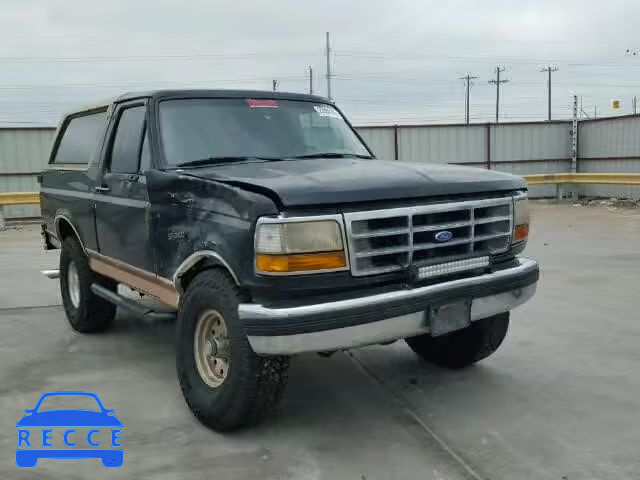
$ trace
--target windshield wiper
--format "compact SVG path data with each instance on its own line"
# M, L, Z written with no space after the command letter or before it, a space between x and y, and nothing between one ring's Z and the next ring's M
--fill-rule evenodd
M174 166L177 167L190 167L211 165L213 164L231 162L253 160L262 160L271 161L280 160L279 158L271 157L242 156L219 156L215 157L214 156L195 160L181 163Z
M372 159L373 157L369 155L364 155L351 153L329 152L324 153L318 153L299 155L291 157L292 158L300 159L309 158L355 158Z

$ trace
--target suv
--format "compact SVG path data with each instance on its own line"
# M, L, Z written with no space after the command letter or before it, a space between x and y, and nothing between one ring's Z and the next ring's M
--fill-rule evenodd
M208 90L200 91L159 91L131 94L67 115L59 128L40 190L45 248L61 248L59 275L64 309L72 327L81 332L104 331L112 321L117 307L149 319L177 316L176 364L178 377L186 402L199 420L217 430L229 430L257 422L273 410L283 395L290 355L305 352L328 352L403 339L421 358L443 367L462 368L491 355L503 341L509 324L509 311L533 297L539 272L536 261L516 256L525 248L529 227L526 183L517 176L474 168L377 160L335 104L317 96L273 92ZM118 283L165 303L165 311L153 310L117 293Z

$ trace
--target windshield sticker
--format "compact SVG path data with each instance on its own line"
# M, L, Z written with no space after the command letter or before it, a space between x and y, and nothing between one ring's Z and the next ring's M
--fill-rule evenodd
M278 108L278 104L275 100L267 99L247 99L247 104L248 104L250 108Z
M340 114L332 107L328 105L314 105L314 107L315 111L320 115L318 116L324 117L341 118Z

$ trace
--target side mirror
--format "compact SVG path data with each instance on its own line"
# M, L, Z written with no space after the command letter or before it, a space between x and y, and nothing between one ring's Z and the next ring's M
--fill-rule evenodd
M30 414L34 411L31 409L26 409L23 411L27 414Z
M115 411L114 409L105 409L105 413L108 415L113 415Z

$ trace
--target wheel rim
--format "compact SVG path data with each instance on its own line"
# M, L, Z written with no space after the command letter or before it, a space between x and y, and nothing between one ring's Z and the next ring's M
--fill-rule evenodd
M195 332L194 343L194 352L196 364L199 373L204 382L211 387L218 387L224 382L228 375L230 364L230 346L225 322L221 314L214 310L207 310L199 317Z
M77 268L74 262L70 262L67 273L67 287L70 299L72 304L74 308L78 308L80 304L80 283Z

